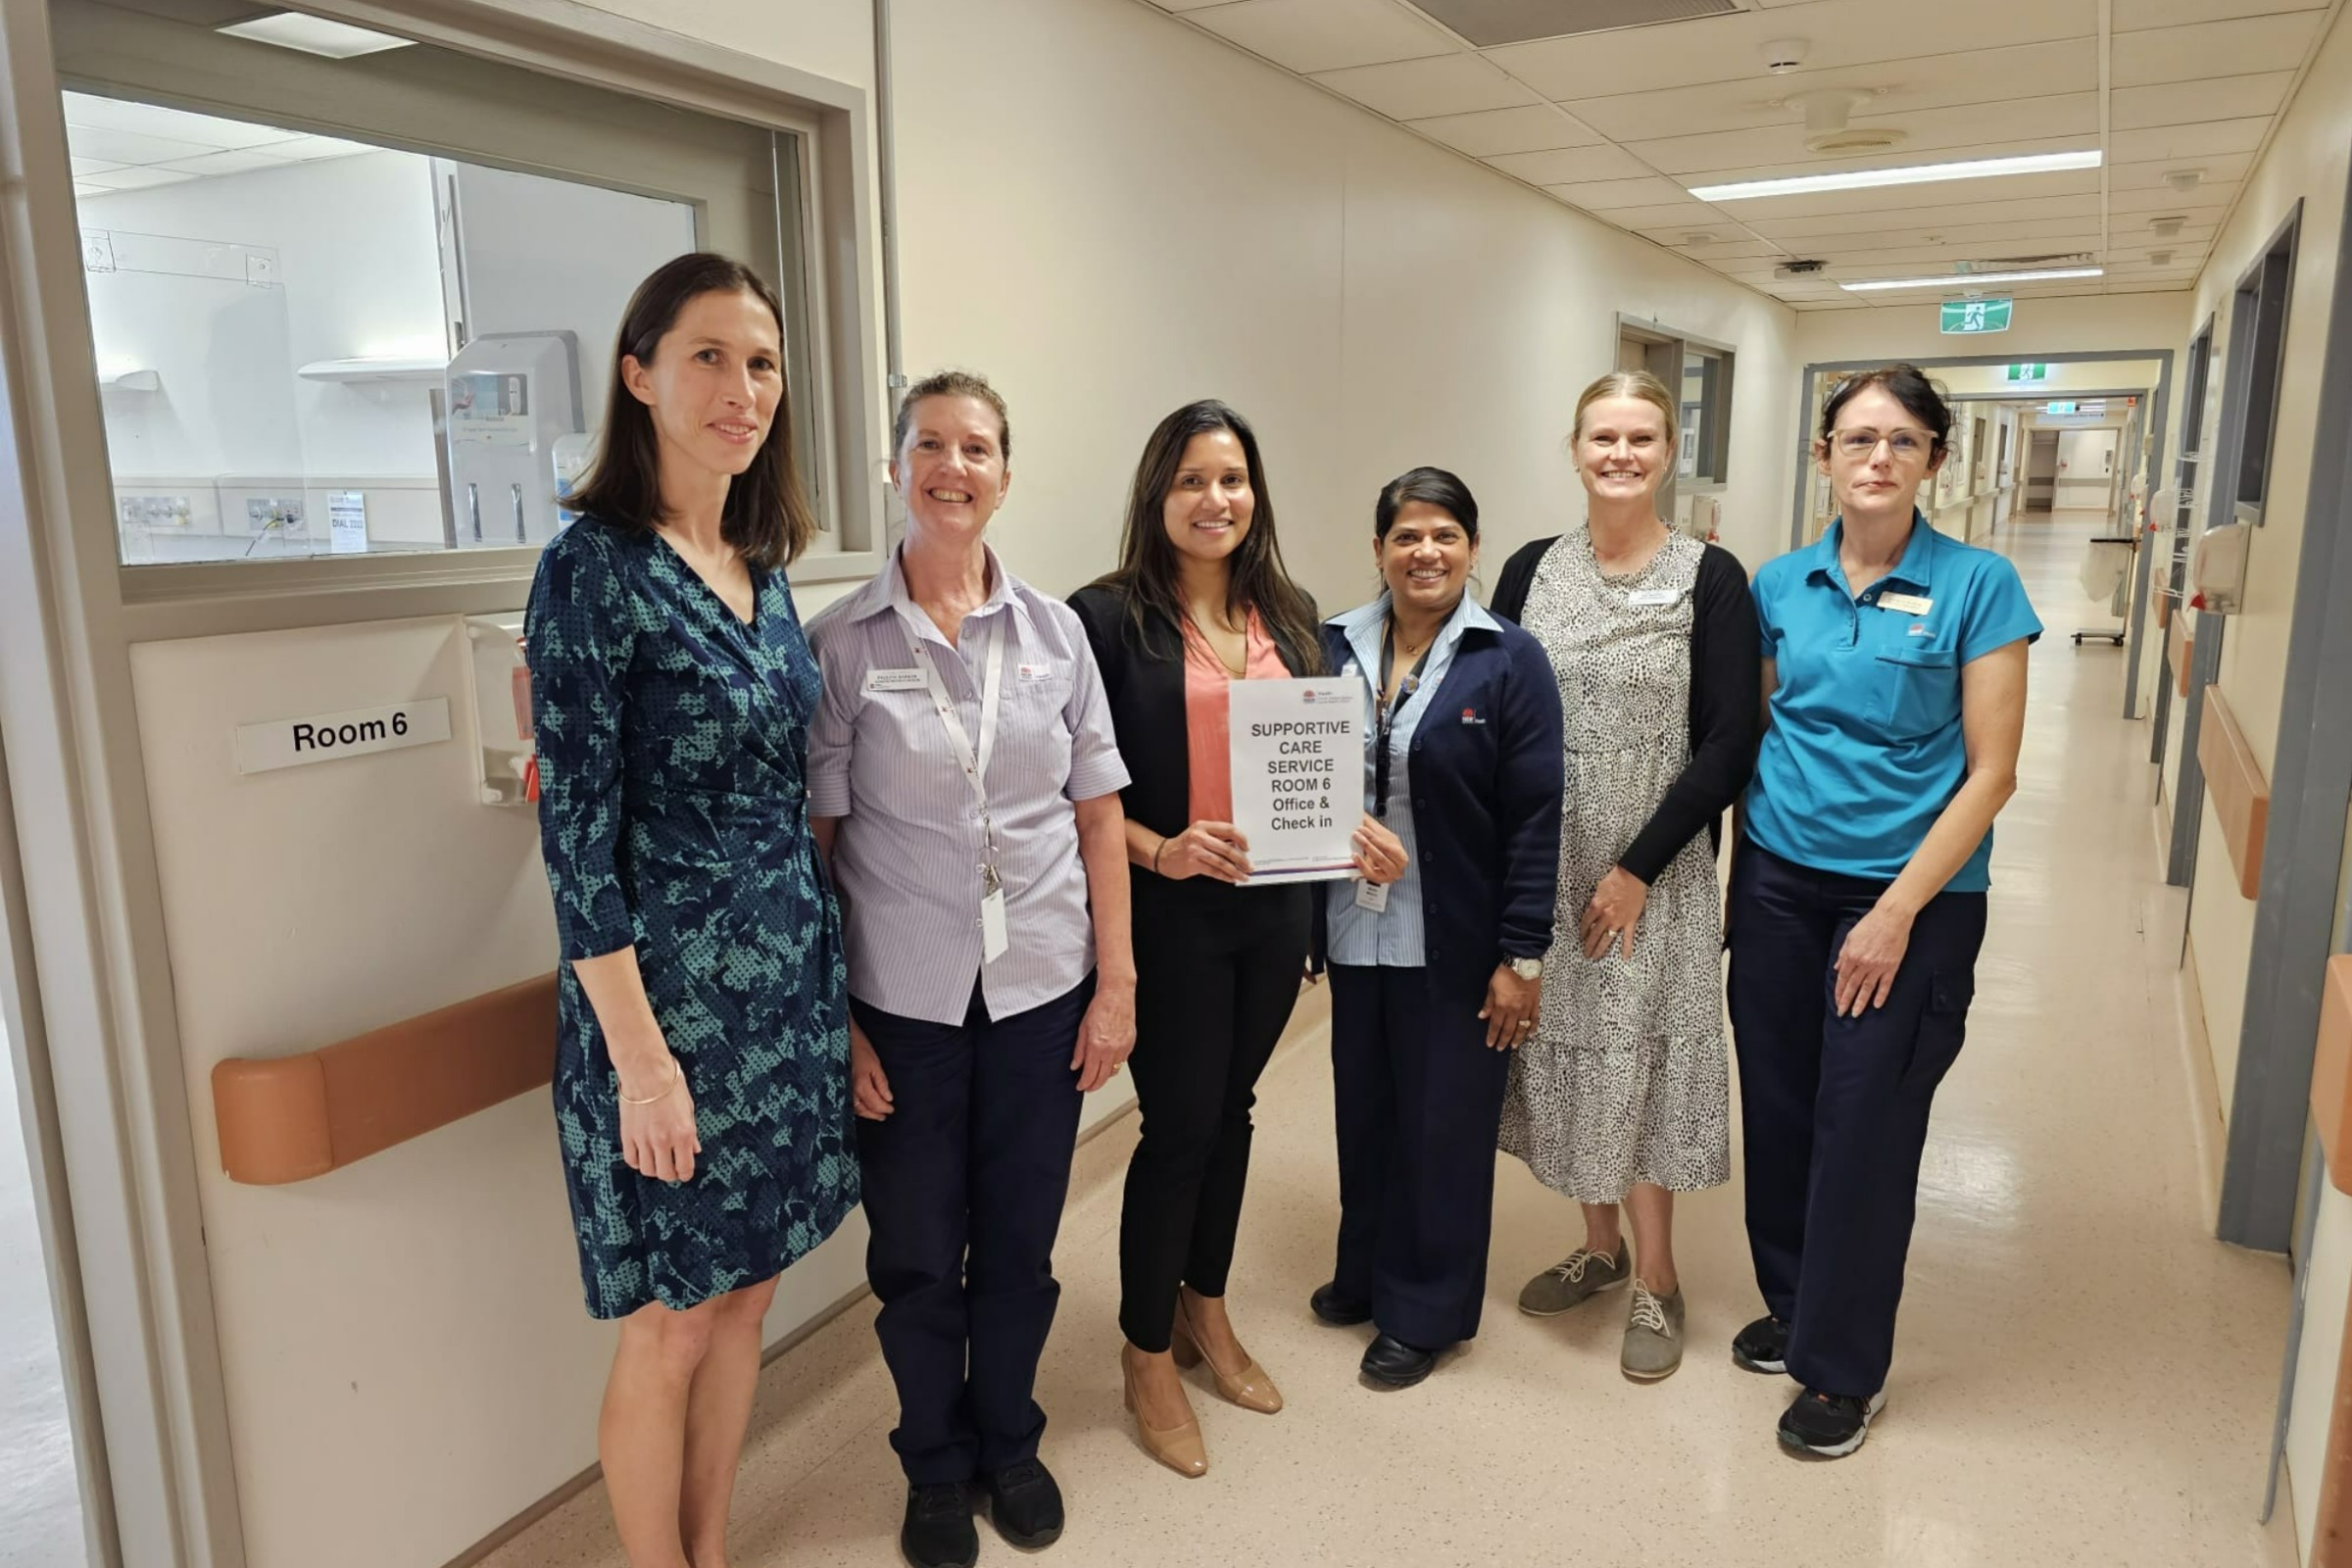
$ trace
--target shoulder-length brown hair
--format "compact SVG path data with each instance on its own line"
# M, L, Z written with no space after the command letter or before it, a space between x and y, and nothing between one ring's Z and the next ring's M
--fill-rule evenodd
M664 264L639 284L623 316L612 359L605 426L593 465L566 502L568 509L626 529L649 529L662 520L659 440L651 410L625 386L622 362L629 357L648 367L688 303L709 293L752 293L781 326L783 311L772 287L741 262L711 253L689 253ZM791 387L786 383L765 440L747 469L731 481L722 510L722 536L750 565L770 570L797 560L818 529L799 475L791 429Z
M1274 639L1303 673L1322 672L1320 632L1313 603L1289 577L1279 550L1274 509L1253 428L1237 411L1214 399L1190 403L1165 416L1150 435L1132 481L1123 527L1118 567L1101 579L1099 584L1123 596L1135 633L1148 642L1153 621L1179 636L1189 613L1181 587L1179 553L1164 524L1164 507L1192 438L1220 430L1231 432L1243 448L1254 503L1251 524L1231 557L1226 613L1237 620L1254 608Z

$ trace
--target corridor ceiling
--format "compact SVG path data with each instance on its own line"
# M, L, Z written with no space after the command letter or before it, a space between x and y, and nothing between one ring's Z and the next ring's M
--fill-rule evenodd
M2075 265L2105 267L2106 277L1999 286L2020 297L2183 290L2191 286L2235 197L2342 0L1149 0L1189 24L1618 227L1637 233L1804 311L1937 299L1936 290L1852 294L1840 282ZM1734 181L2091 149L2104 153L2101 169L1702 203L1688 188ZM1807 139L1874 142L1900 133L1891 147L1816 151ZM1775 270L1797 260L1827 263L1821 271L1784 278Z

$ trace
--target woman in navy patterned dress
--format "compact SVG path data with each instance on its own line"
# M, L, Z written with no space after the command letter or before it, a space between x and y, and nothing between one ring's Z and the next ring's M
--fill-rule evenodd
M845 969L838 913L814 857L806 808L807 724L821 688L782 569L814 533L791 455L776 297L746 268L713 255L671 261L641 284L622 320L602 452L572 504L583 515L546 549L531 595L525 637L534 685L543 847L562 941L556 1107L590 1313L622 1322L600 1423L600 1453L621 1542L632 1568L724 1568L727 1509L762 1351L760 1326L782 1269L825 1240L858 1200L848 1099Z

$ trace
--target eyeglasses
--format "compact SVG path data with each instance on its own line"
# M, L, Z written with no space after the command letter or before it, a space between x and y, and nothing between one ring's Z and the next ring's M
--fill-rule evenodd
M1905 429L1883 433L1863 428L1837 430L1832 438L1837 449L1847 457L1861 459L1872 457L1883 440L1895 460L1902 461L1926 457L1933 450L1933 439L1927 432Z

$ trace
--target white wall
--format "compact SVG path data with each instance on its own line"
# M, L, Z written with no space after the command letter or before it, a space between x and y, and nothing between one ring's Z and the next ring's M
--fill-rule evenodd
M444 344L439 260L426 159L401 153L377 152L80 200L82 227L271 248L280 254L280 286L275 289L130 271L85 273L100 360L160 370L161 392L107 394L109 455L118 473L130 476L355 474L429 476L436 470L423 387L299 381L292 371L313 361L403 353L437 354Z
M1959 356L1999 355L2018 363L2037 362L2053 354L2183 347L2189 333L2190 294L2184 291L2019 300L2013 329L2001 335L1957 337L1938 332L1939 307L1934 298L1896 305L1804 313L1799 317L1798 347L1805 364L1908 359L1924 364Z

